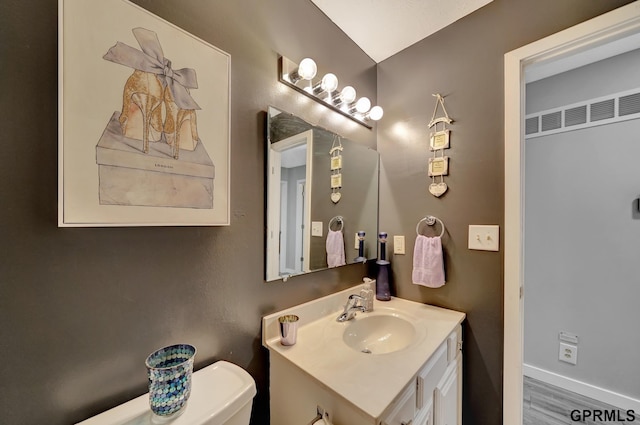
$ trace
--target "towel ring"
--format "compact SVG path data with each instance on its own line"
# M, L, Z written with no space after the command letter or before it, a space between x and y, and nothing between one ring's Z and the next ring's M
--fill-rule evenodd
M437 222L441 225L442 230L440 235L438 236L441 237L444 235L445 231L445 226L443 222L438 218L434 216L426 216L417 223L416 230L416 234L420 236L420 232L419 230L421 223L426 222L427 225L432 226Z
M342 231L343 229L344 224L344 220L342 216L334 216L329 222L328 226L331 231L331 226L335 220L336 221L337 221L340 227L336 230L338 231Z

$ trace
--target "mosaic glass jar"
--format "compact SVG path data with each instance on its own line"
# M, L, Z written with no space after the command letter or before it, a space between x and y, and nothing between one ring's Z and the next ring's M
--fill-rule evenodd
M167 417L177 414L185 407L191 392L191 380L196 349L190 344L177 344L159 349L148 356L145 362L148 373L150 406L153 413L162 417Z

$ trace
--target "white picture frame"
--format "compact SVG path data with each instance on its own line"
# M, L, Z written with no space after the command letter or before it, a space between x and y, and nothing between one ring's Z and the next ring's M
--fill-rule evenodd
M230 55L225 52L126 0L59 0L59 153L58 226L64 227L141 226L209 226L230 224Z
M331 163L331 166L330 167L332 171L339 170L342 168L342 156L340 155L339 155L331 157L330 165Z
M335 174L331 175L331 188L333 189L337 189L342 187L342 176L340 172L339 174Z
M442 156L444 157L429 158L428 169L428 173L429 177L439 176L443 176L448 175L448 166L449 158L446 156Z
M450 130L443 130L441 131L433 132L430 136L430 150L432 151L444 149L448 149L450 146Z

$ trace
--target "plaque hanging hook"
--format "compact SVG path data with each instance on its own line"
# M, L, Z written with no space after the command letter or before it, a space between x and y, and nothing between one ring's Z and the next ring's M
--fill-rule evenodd
M437 99L432 118L428 126L430 128L439 123L444 123L451 124L453 121L449 116L444 105L444 98L441 94L437 93L438 94L431 94ZM439 106L441 106L444 113L443 117L436 118L436 114Z

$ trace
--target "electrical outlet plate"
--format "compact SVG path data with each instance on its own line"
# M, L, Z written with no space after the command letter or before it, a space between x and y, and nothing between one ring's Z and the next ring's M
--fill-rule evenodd
M355 233L355 242L354 249L359 249L359 240L358 235L359 234Z
M577 365L578 346L562 342L558 345L560 346L559 351L559 360L570 364Z
M469 225L468 240L468 249L473 250L499 251L499 225Z
M394 249L393 250L394 254L405 254L405 237L402 235L395 235L393 238Z

